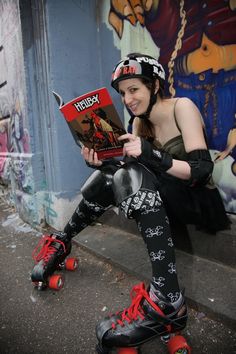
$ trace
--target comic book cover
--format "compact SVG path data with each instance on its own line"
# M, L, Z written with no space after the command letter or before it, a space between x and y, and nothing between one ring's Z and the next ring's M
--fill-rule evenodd
M65 104L59 94L53 91L55 97L59 106L59 108L65 119L77 144L80 146L85 146L91 149L92 148L97 152L99 160L122 155L122 143L117 140L118 137L126 132L115 108L107 88L103 87L85 94L76 98Z

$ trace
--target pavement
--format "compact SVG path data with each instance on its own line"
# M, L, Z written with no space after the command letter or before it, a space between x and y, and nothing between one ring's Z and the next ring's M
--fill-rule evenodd
M206 313L213 319L223 322L228 326L232 328L236 328L236 302L235 298L236 290L236 270L223 264L200 257L188 254L176 248L176 258L177 270L180 286L185 289L185 295L190 305L198 311ZM95 226L91 226L82 231L75 239L76 242L94 254L117 266L126 272L136 276L149 282L151 278L151 268L149 258L142 238L138 236L104 224L97 223Z
M89 227L74 239L72 255L79 258L79 269L74 272L63 272L65 279L64 287L59 291L46 290L38 291L33 285L30 279L33 262L31 256L33 250L40 238L41 233L33 229L22 221L16 212L2 201L0 205L0 277L1 281L0 304L0 353L43 354L65 353L72 354L91 354L95 353L96 338L95 333L95 325L107 314L127 307L130 303L129 294L133 285L141 281L148 283L150 276L149 262L141 238L98 223L93 226ZM187 293L189 300L189 316L188 327L183 333L189 344L193 349L192 353L201 354L231 354L236 353L236 333L233 327L234 315L229 310L226 317L222 317L212 310L210 305L218 302L224 303L224 299L218 299L214 293L203 291L206 297L204 304L196 304L190 297L194 289L199 292L202 286L209 290L211 282L213 290L217 277L220 282L225 275L222 268L208 269L205 263L205 269L198 268L198 259L190 261L194 269L191 271L192 285ZM167 348L158 339L144 345L142 349L143 354L167 353ZM179 272L186 275L179 280L189 286L189 276L185 273L190 270L190 266L187 253L181 259L185 264L180 264L179 251L177 251ZM196 272L205 273L211 271L208 278L199 283L199 291L195 283L198 279ZM231 300L227 307L232 306L235 294L231 294Z

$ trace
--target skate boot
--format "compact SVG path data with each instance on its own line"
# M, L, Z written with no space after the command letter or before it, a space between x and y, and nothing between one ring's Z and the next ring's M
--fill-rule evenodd
M34 250L32 256L36 263L31 274L31 279L34 284L40 289L48 287L58 290L63 286L64 281L61 275L52 275L56 269L61 269L64 267L70 270L74 270L77 266L76 259L67 259L67 265L64 261L71 251L71 241L66 239L66 234L58 232L56 232L50 235L43 235L38 244Z
M163 337L168 341L172 333L179 332L186 326L187 318L187 309L183 295L180 293L178 300L172 303L171 303L158 291L151 285L149 293L145 290L144 283L137 284L139 285L134 286L131 292L131 298L132 302L129 308L124 309L124 310L106 318L97 325L96 332L98 340L97 352L101 354L109 353L115 348L130 348L137 347L146 342L153 339L158 336ZM190 353L190 351L181 352L181 351L178 353Z

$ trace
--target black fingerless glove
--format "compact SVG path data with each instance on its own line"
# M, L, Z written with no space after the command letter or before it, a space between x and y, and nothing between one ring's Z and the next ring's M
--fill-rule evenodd
M164 172L171 168L173 163L173 161L172 156L168 153L164 151L162 151L158 149L154 149L151 143L146 140L142 138L141 139L141 148L142 152L138 159L140 162L158 172Z

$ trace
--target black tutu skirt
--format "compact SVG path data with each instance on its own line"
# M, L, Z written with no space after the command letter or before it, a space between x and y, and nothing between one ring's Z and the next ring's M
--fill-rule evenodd
M204 186L190 187L183 181L166 174L158 177L158 187L169 217L183 224L191 224L196 225L197 229L205 231L209 233L216 233L217 231L229 229L231 223L227 215L218 189L214 186Z

